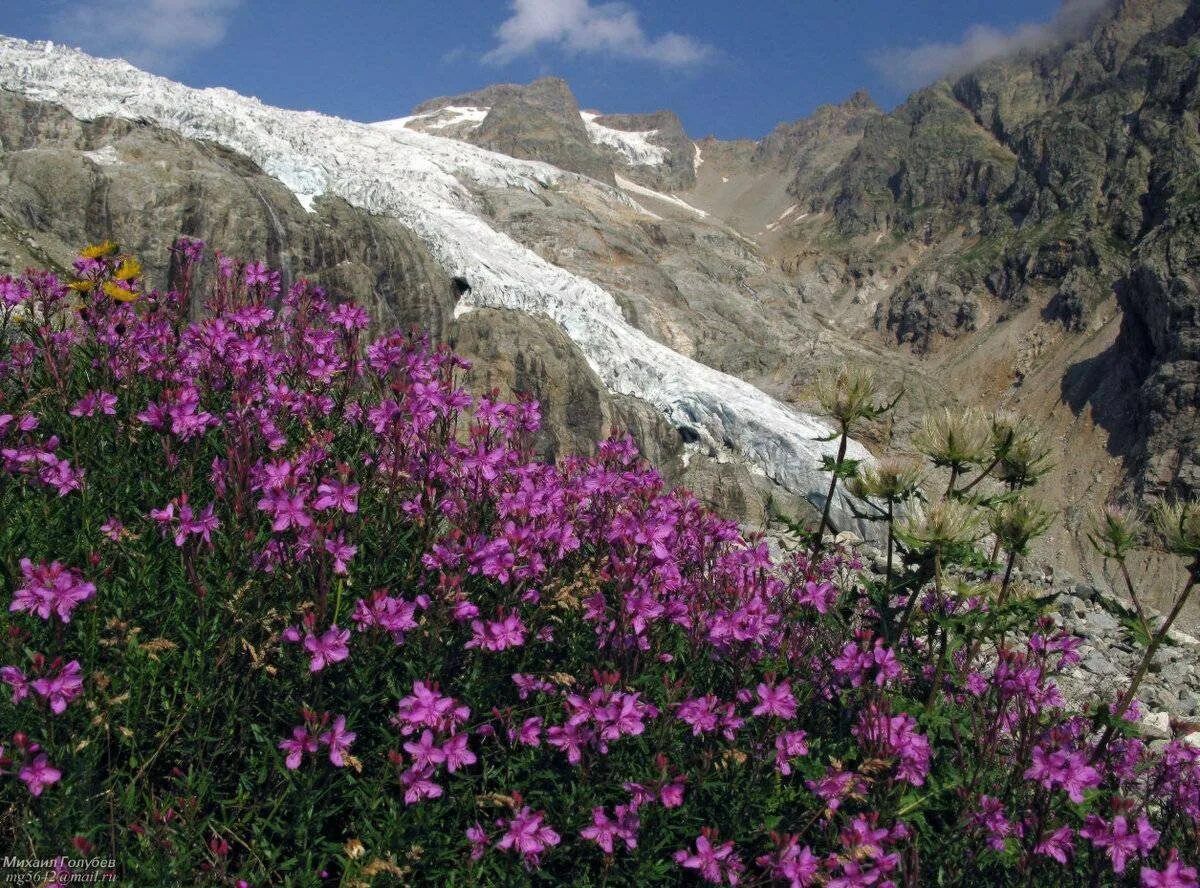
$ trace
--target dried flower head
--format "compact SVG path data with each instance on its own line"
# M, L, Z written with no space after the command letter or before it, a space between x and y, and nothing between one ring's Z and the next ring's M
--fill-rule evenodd
M1012 499L1000 504L991 511L988 520L989 528L1006 551L1024 555L1031 541L1045 532L1053 519L1053 514L1041 507L1038 503L1023 495L1019 495Z
M968 503L951 499L943 499L936 504L913 514L906 519L900 531L902 537L919 548L942 549L974 542L979 536L979 516L975 507Z
M997 460L995 474L998 479L1016 489L1033 486L1052 466L1049 446L1045 444L1037 427L1027 418L1004 413L996 413L991 422L991 444L993 459Z
M824 411L845 428L860 420L876 418L886 412L895 402L885 404L877 402L879 395L873 372L869 368L844 366L837 370L826 370L819 375L816 383L817 397Z
M1172 504L1161 504L1153 510L1153 522L1168 551L1187 557L1200 559L1200 501L1178 501Z
M927 415L921 428L914 437L913 442L917 449L928 457L936 465L957 470L984 462L990 453L990 435L988 425L984 417L978 410L972 409L954 411L947 408L939 412Z
M915 495L922 479L922 467L920 462L911 458L890 456L880 459L874 465L861 468L859 473L850 483L850 491L859 498L899 502Z
M1103 557L1123 561L1131 550L1137 547L1144 532L1144 527L1139 515L1133 512L1128 512L1117 506L1107 506L1101 511L1092 513L1089 520L1088 538L1094 547Z

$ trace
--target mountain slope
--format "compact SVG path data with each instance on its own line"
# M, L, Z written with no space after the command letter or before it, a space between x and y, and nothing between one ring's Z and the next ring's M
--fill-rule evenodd
M331 197L376 216L394 219L411 232L443 271L469 283L454 309L457 316L482 308L513 309L553 320L609 391L648 403L706 457L719 463L734 460L748 472L768 477L798 495L819 502L825 483L817 467L828 428L738 379L679 354L628 321L616 299L590 279L551 262L507 234L495 218L515 229L529 217L576 215L605 231L666 221L594 179L578 177L544 163L517 160L448 139L397 128L370 127L312 114L280 111L223 90L194 91L138 71L123 63L97 60L69 50L6 39L0 45L0 86L38 104L35 119L44 103L60 104L76 119L142 121L182 137L187 145L216 143L256 164L294 193L301 208L322 216ZM101 152L104 161L87 158L87 175L119 177L125 146L93 143L71 156ZM21 175L22 150L5 156L6 164L26 186L31 177ZM694 249L701 239L690 240L694 261L725 265L724 258ZM762 263L745 247L738 261ZM692 237L688 223L670 233ZM725 245L732 235L709 232ZM840 342L829 348L831 354L845 353ZM520 201L531 201L531 212L519 210ZM853 454L866 458L866 451L855 445Z

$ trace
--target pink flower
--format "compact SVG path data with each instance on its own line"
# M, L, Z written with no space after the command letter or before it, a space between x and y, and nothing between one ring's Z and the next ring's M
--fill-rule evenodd
M422 727L430 727L436 731L451 732L470 717L470 708L460 704L451 697L442 695L436 690L436 686L417 681L413 686L413 694L400 699L396 721L401 726L401 733L407 736Z
M731 840L714 847L707 834L702 834L695 839L695 852L683 848L675 852L673 859L686 869L698 870L702 878L709 883L737 885L739 881L739 875L744 869L744 865L734 852L734 845Z
M25 582L15 592L9 611L35 613L44 620L49 620L52 612L57 614L62 622L69 623L72 611L80 603L94 596L96 588L92 583L85 581L78 570L65 567L56 561L48 565L44 563L35 565L28 558L22 558L19 563Z
M1130 830L1127 820L1123 815L1116 816L1111 822L1107 822L1097 815L1091 814L1086 818L1084 827L1079 830L1079 835L1090 840L1095 847L1105 849L1115 872L1119 874L1124 872L1129 858L1136 855L1146 855L1157 843L1160 834L1153 829L1145 816L1140 816L1135 830Z
M357 547L345 542L343 533L339 533L336 539L325 539L324 548L333 557L333 573L344 576L348 571L348 562L357 553Z
M1035 853L1050 857L1061 864L1066 864L1070 855L1073 851L1073 830L1067 826L1062 826L1045 836L1034 848Z
M318 484L317 491L318 497L313 503L313 508L319 511L335 508L347 513L357 513L357 497L361 486L334 479L327 479Z
M466 643L465 648L479 648L490 651L498 651L513 647L519 647L525 643L526 628L515 610L497 621L472 620L473 637Z
M480 824L477 821L474 825L466 829L466 835L471 845L470 860L475 861L481 860L486 852L488 841L488 836Z
M615 809L616 819L610 819L603 807L595 807L592 811L592 824L581 830L580 835L585 839L595 842L607 854L614 854L614 841L619 839L624 842L628 850L633 850L637 845L638 818L628 806L617 805Z
M21 780L25 782L31 794L36 797L41 795L44 788L59 781L62 775L59 770L50 765L46 754L40 753L22 767L18 775Z
M20 668L13 666L0 667L0 679L12 687L11 703L15 704L20 703L29 694L29 681Z
M338 715L330 729L319 736L320 743L327 745L330 762L337 767L343 767L345 763L345 756L356 737L356 733L345 730L346 721L345 716Z
M100 530L108 539L114 542L119 542L122 538L125 532L124 524L119 520L114 515L101 525Z
M99 391L92 391L79 400L68 412L72 417L91 417L99 413L106 415L116 415L117 396L111 393Z
M319 637L309 634L304 638L303 647L311 654L310 665L310 672L317 672L325 669L326 665L343 661L349 657L348 641L350 634L349 630L340 630L335 624L328 629Z
M60 668L58 674L52 678L43 677L32 682L33 690L48 700L51 711L55 714L61 714L67 707L82 691L83 681L80 662L73 660Z
M442 796L444 791L442 787L431 779L434 772L432 765L423 767L415 765L401 774L401 781L405 788L404 798L406 805L411 805L426 799L433 799Z
M315 753L318 748L318 739L311 734L306 726L295 726L293 730L293 737L279 742L277 747L287 752L286 767L291 770L297 769L301 763L304 753Z
M756 689L760 702L751 713L756 716L773 716L786 720L790 720L795 716L797 705L788 682L784 682L774 686L761 682Z
M447 769L451 773L455 773L458 769L475 763L477 759L474 753L468 747L468 736L465 732L451 736L443 744L441 749Z
M419 770L433 767L444 762L446 758L444 750L439 746L435 744L432 731L424 730L417 742L405 742L402 747L414 757L414 768Z
M789 835L778 840L778 849L774 854L759 856L755 861L779 880L785 882L792 888L808 888L819 883L819 874L821 867L821 858L815 855L809 846L800 847L798 836Z
M808 749L806 741L807 733L802 730L781 733L775 738L776 758L776 767L782 775L787 776L792 773L791 760L808 754Z
M1166 867L1161 870L1153 870L1147 867L1143 867L1140 872L1140 880L1142 888L1200 888L1200 882L1197 878L1197 868L1190 866L1185 866L1179 862L1177 849L1172 848L1169 854Z
M659 790L659 798L661 803L664 808L669 809L680 807L683 803L685 791L685 782L683 777L676 777L673 781L663 784Z
M498 822L502 826L507 826L506 832L495 844L501 850L515 849L526 862L536 866L542 853L549 848L558 845L561 839L558 833L543 823L545 816L543 812L534 812L527 806L523 806L510 820Z

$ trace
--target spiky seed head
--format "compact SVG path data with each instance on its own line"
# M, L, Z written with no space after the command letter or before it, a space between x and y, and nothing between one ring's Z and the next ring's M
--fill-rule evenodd
M989 528L1006 551L1022 555L1026 554L1028 544L1047 530L1053 519L1053 514L1040 506L1037 502L1023 495L1019 495L1011 500L1001 503L992 510L988 518Z
M998 461L994 470L997 479L1018 489L1033 486L1052 466L1050 459L1050 449L1043 441L1039 429L1027 418L1005 413L997 413L993 418L991 426L991 438L992 458Z
M1190 558L1200 559L1200 502L1191 500L1159 505L1153 511L1154 524L1168 551Z
M861 498L898 502L909 498L916 494L922 479L922 467L920 462L911 458L891 456L879 459L874 465L861 469L859 474L851 483L851 493Z
M1111 505L1090 515L1087 536L1093 546L1103 557L1123 561L1132 550L1138 546L1145 529L1140 516L1135 512L1127 511L1118 506Z
M951 499L943 499L934 505L908 517L902 527L902 536L920 548L942 549L974 542L979 537L979 517L975 507L968 503Z
M921 429L915 435L913 441L918 450L928 456L935 465L959 469L982 463L990 452L990 435L988 425L982 414L976 409L952 410L947 408L926 416Z
M877 391L873 371L864 367L843 366L839 369L823 371L818 377L816 385L818 400L825 412L844 426L848 426L859 420L875 416L880 409L876 402Z

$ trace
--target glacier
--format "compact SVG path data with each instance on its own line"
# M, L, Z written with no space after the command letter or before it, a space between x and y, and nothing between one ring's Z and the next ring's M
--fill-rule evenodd
M381 128L312 112L278 109L223 88L195 89L144 72L123 61L102 59L62 46L0 36L0 87L36 100L59 104L80 120L108 117L148 121L189 139L208 140L245 155L290 189L311 212L315 198L330 193L365 211L398 219L417 235L447 272L469 280L472 288L457 305L456 316L482 306L546 316L561 327L610 391L648 401L672 423L719 453L734 454L754 470L820 507L828 485L828 475L819 468L822 457L836 451L830 426L779 401L746 382L678 354L627 323L613 295L591 281L552 264L487 223L467 183L490 187L549 189L569 180L610 192L613 200L632 203L616 190L541 162L519 160L454 140L395 126ZM856 519L840 491L832 511L839 527L874 537L870 526ZM870 453L852 440L847 456L870 462Z

